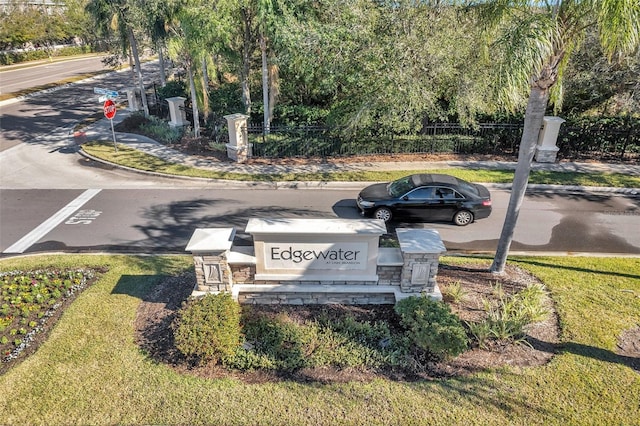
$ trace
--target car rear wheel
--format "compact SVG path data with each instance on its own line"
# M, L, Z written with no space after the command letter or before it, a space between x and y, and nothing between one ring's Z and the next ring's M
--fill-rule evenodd
M456 225L461 226L465 226L473 222L474 218L472 213L469 211L465 210L461 210L456 213L453 218L453 221Z
M384 222L388 222L392 217L392 213L390 209L385 207L379 207L374 213L374 218L383 220Z

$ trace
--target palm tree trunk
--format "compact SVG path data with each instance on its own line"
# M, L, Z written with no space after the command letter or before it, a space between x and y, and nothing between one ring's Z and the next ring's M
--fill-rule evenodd
M197 95L195 83L193 70L191 60L187 61L187 69L190 87L191 99L192 105L193 121L193 125L194 135L197 139L200 135L199 114L197 103Z
M549 91L536 86L532 86L530 93L526 110L523 132L519 149L519 154L506 215L496 253L490 271L494 273L502 273L504 270L519 214L526 190L533 158L540 131L543 124L544 115L549 97Z
M242 12L244 28L243 38L242 59L241 84L242 86L242 98L245 108L245 113L250 114L252 109L252 105L249 80L251 52L251 27L250 18L248 13L243 7Z
M260 41L261 54L262 64L262 75L263 97L263 134L267 135L270 133L269 98L269 87L268 68L266 48L266 41L263 34L261 34Z
M128 35L135 63L136 72L137 72L139 88L141 92L141 96L145 117L149 117L149 109L147 100L146 96L146 92L141 69L141 65L138 51L137 44L132 28L128 28Z
M210 113L209 98L209 78L207 66L207 59L204 54L201 61L202 73L202 103L204 124L206 125L208 121L208 117Z
M164 56L163 51L163 41L160 39L157 43L158 58L160 70L160 84L163 88L166 84L166 72Z

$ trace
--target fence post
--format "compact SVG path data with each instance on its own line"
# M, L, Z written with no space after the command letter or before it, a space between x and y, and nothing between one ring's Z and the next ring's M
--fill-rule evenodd
M565 122L565 120L559 117L545 116L543 120L543 126L539 134L538 142L536 148L535 158L536 162L545 163L552 163L556 161L557 153L559 149L556 145L556 143L561 124Z

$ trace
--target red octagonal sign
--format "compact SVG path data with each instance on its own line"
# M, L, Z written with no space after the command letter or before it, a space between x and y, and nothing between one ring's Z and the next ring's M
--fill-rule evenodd
M116 114L116 106L114 102L109 99L105 101L103 106L104 110L104 114L106 118L110 119L110 120L114 118Z

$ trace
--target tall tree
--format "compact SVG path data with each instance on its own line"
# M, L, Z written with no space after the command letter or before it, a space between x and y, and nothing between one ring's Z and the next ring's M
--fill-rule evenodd
M198 98L201 98L202 108L208 108L208 88L206 70L207 62L205 58L211 56L218 46L226 43L229 31L228 22L228 5L226 1L194 0L188 0L178 3L170 29L173 36L169 41L169 51L170 55L184 64L188 75L194 123L194 135L199 138L200 132ZM200 93L195 82L196 77L200 79ZM197 69L199 65L203 65L198 73Z
M548 0L533 2L526 0L489 0L473 2L471 6L479 13L480 21L486 25L486 34L492 42L490 51L500 56L498 80L496 86L500 88L504 104L515 109L521 104L523 94L528 93L523 130L509 204L491 272L503 273L527 186L533 157L548 102L560 103L562 98L562 78L570 57L583 40L587 30L592 27L597 29L603 51L610 61L619 53L629 53L636 49L640 41L640 2L636 0Z
M134 30L135 26L143 21L141 12L144 8L144 4L135 2L143 0L117 0L113 1L105 0L90 0L86 6L86 10L93 18L97 29L105 35L109 35L116 34L123 52L127 52L130 48L135 65L135 71L140 92L145 116L149 116L149 109L146 95L146 91L139 54L136 36Z

